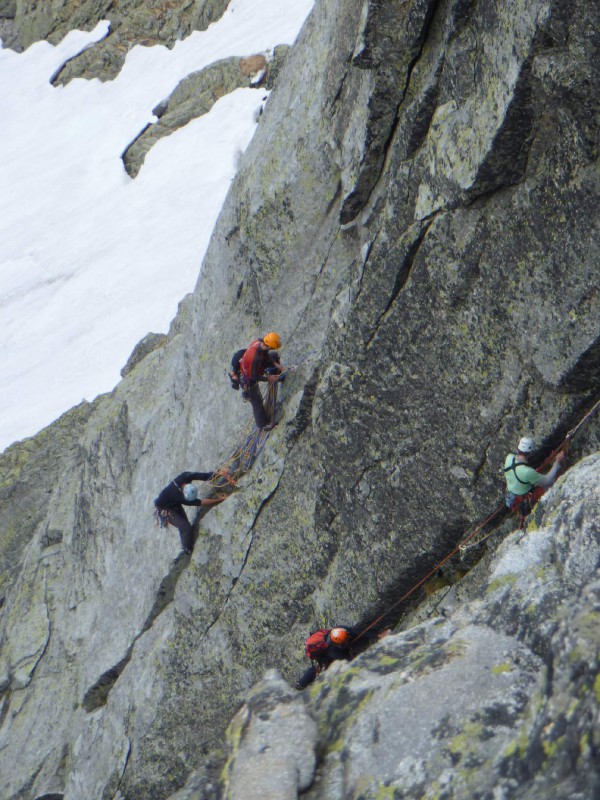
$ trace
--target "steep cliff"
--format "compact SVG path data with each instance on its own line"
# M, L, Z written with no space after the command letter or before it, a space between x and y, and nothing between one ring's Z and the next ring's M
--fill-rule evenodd
M33 441L11 447L0 460L12 551L2 616L0 765L8 798L162 798L180 788L204 755L222 743L226 726L247 690L271 667L294 679L306 632L322 623L370 621L419 578L501 499L497 468L522 431L534 433L544 451L555 445L596 398L599 388L598 273L598 115L600 11L584 0L511 2L496 0L330 0L318 3L290 52L218 222L195 292L184 300L167 339L134 366L111 395L102 397L76 417L77 429L64 419ZM192 559L178 555L177 535L152 526L152 498L182 469L211 469L237 448L251 412L228 387L224 371L233 351L267 328L281 332L284 362L295 367L284 384L278 422L258 461L226 503L202 518ZM520 715L534 696L538 661L505 631L466 630L458 652L485 682L485 665L509 664L493 678L499 693L509 683L517 656L526 659L513 687ZM598 428L591 424L577 437L574 457L598 447ZM419 629L405 647L421 646L424 662L435 657ZM41 473L53 477L45 495L26 495ZM451 736L474 723L478 694ZM393 638L389 656L396 666L405 645ZM452 652L452 624L440 631ZM476 797L470 783L453 796ZM65 449L52 444L70 430ZM477 760L489 757L476 741ZM408 698L418 715L419 696Z
M444 600L436 615L411 630L386 639L350 664L334 663L312 689L305 705L274 672L254 688L228 730L229 757L220 779L196 773L175 800L196 800L217 795L232 800L252 800L264 797L295 800L299 789L310 800L485 798L551 798L571 800L596 797L600 788L598 713L600 709L599 541L600 487L600 455L582 461L544 498L527 533L515 532L506 539L489 565L473 570L460 589L471 593L473 599L455 608Z

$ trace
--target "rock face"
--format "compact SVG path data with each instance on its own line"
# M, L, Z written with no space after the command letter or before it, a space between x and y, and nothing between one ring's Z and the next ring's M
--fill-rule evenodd
M195 292L184 300L166 342L134 364L117 389L80 413L63 452L58 426L6 452L0 460L12 546L2 614L0 766L6 797L27 800L50 796L154 800L194 789L185 782L207 753L222 745L226 727L246 693L269 667L291 680L302 663L302 640L315 626L371 621L420 578L502 499L497 469L522 432L534 433L546 455L594 402L599 390L598 271L599 8L582 0L507 2L499 0L330 0L318 3L285 63L221 214ZM554 636L534 624L552 609L526 609L545 593L545 572L535 567L522 577L528 598L503 625L485 623L514 603L499 574L489 605L474 606L455 621L430 623L381 646L390 660L367 674L333 670L315 694L312 708L328 725L318 733L332 770L318 769L313 791L328 797L395 796L387 787L439 786L438 796L476 796L472 771L505 753L507 769L495 798L509 796L523 760L516 728L525 730L538 766L530 784L548 786L569 767L545 751L570 729L572 711L536 701L547 653L533 641ZM257 462L228 501L203 517L192 560L177 557L178 535L152 527L152 498L182 469L212 469L243 445L250 413L224 377L232 352L269 328L283 335L283 361L294 367L284 383L278 421ZM351 721L370 690L417 718L413 757L394 772L383 751L390 736L397 747L414 735L404 729L389 732L382 714L364 719L383 772L375 777ZM418 706L429 690L441 699L461 666L473 675L473 693L448 720ZM598 449L598 426L592 421L573 442L574 459ZM567 734L572 758L592 762L597 742ZM51 475L46 496L23 501L39 474ZM435 729L441 742L439 764L422 758ZM582 630L591 605L562 606ZM337 681L341 692L336 705L325 689ZM364 656L366 666L382 657L380 647ZM213 792L221 791L215 773L205 765ZM481 767L488 788L499 772ZM286 775L293 772L291 754L283 754ZM582 655L581 681L592 679ZM573 542L564 551L577 564ZM548 681L567 681L556 669ZM502 699L504 717L492 717Z
M52 488L64 474L80 467L82 455L79 439L92 412L95 404L84 403L70 411L36 437L15 445L0 458L0 608L6 599L6 592L20 571L25 548L29 542L32 534L41 524L45 530L41 539L42 545L62 542L63 530L45 525L48 503L52 496Z
M309 715L303 702L293 692L274 669L264 677L263 682L250 693L243 707L237 713L229 729L229 738L232 748L236 749L236 757L229 762L225 780L227 794L253 800L276 796L286 800L296 800L298 793L307 789L312 783L316 764L315 749L317 731L315 723Z
M552 798L571 800L596 797L600 787L598 716L600 712L600 598L598 521L600 517L600 456L595 455L574 468L542 502L528 531L509 535L485 569L477 569L465 580L474 598L460 607L380 643L348 665L338 661L318 680L295 717L299 726L293 737L294 754L318 753L318 766L310 789L301 795L309 800L345 800L385 798ZM274 707L270 679L257 686L247 702L253 705L253 717L265 720L260 742L291 742L286 729L289 698ZM231 725L228 771L240 770L250 757L255 767L262 762L256 733L251 725L236 736L246 705ZM269 792L266 782L274 773L267 769L268 777L255 781L272 800L290 797L282 786ZM221 781L222 798L244 800L244 789ZM312 729L299 733L307 709L317 725L316 741ZM199 784L188 800L201 800L203 787Z

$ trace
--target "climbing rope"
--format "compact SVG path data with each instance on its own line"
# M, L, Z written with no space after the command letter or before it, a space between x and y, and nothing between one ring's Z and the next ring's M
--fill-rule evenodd
M209 483L216 489L230 488L235 490L239 478L249 470L260 454L267 440L269 431L257 428L249 423L244 430L241 441L231 455L214 470L213 477ZM277 399L279 380L276 384L268 384L266 393L261 393L267 417L270 423L274 421ZM295 365L286 365L280 375L280 380L287 374L296 372L308 358Z
M562 443L554 450L547 457L538 468L539 469L546 467L553 461L558 453L562 451L568 456L572 440L579 431L591 418L600 406L600 398L580 420L575 427L570 430L566 435Z
M473 532L451 550L445 557L388 609L361 631L354 641L358 641L364 634L376 625L398 606L412 595L425 583L448 561L482 529L487 524L503 510L505 504L500 504L490 516L476 527Z
M215 469L213 477L209 483L216 489L236 488L238 480L249 470L262 451L269 435L269 431L255 427L249 423L245 429L240 442L231 455ZM278 390L278 383L268 385L266 393L263 398L266 413L270 422L274 422Z
M497 530L491 531L475 542L471 542L480 531L507 507L502 503L463 540L450 551L446 556L389 608L361 631L354 641L357 641L368 631L376 625L402 603L410 597L425 583L448 561L459 551L462 557L467 550L479 545ZM563 441L542 463L538 469L546 466L553 461L560 451L568 452L572 440L578 432L600 407L600 398L589 411L582 418L575 427L568 432Z
M474 540L472 540L468 543L463 543L459 546L460 556L462 560L470 549L474 549L478 547L485 541L489 538L494 535L499 531L495 528L490 531ZM504 504L502 504L502 508L506 508Z
M537 469L542 469L546 467L554 461L559 452L564 452L567 457L569 453L572 440L585 423L590 419L600 406L600 399L594 405L582 418L574 428L569 431L559 446L548 455ZM497 532L492 530L476 540L471 542L467 545L460 545L461 557L469 550L477 547Z
M580 429L593 415L597 411L600 406L600 398L585 415L575 427L569 431L566 437L565 441L569 441L573 439L576 434Z

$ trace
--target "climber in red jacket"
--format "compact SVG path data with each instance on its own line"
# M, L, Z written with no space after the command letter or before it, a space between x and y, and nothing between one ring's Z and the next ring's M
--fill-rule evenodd
M269 430L274 427L274 421L268 419L258 384L259 381L266 381L272 384L280 380L283 370L277 351L281 344L280 336L274 332L269 332L262 338L254 340L248 347L239 360L239 370L240 384L245 398L249 399L253 409L254 417L257 428L265 430Z
M310 634L305 643L305 654L312 662L310 666L297 681L295 688L300 690L312 683L320 672L328 668L334 660L350 660L360 652L374 642L387 636L392 632L390 628L377 632L370 629L362 633L358 627L339 626L331 629L320 629Z

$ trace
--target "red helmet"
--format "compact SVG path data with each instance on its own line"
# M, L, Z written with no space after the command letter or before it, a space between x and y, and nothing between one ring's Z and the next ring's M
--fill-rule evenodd
M330 633L330 638L333 643L340 646L344 646L349 644L350 638L350 634L345 628L341 627L337 627L332 629Z

